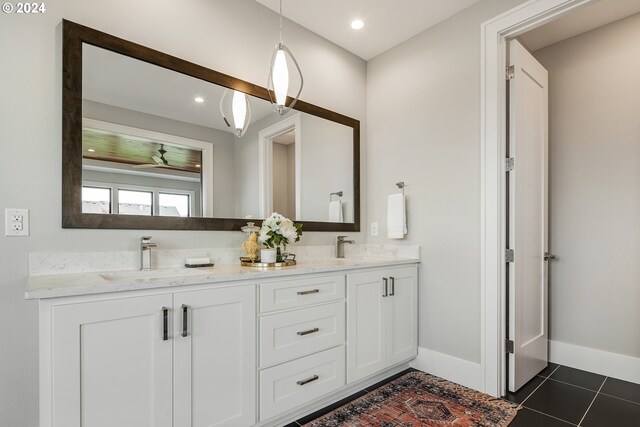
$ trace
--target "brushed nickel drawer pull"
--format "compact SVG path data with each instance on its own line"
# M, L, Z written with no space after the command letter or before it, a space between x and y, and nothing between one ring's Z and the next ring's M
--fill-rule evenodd
M318 289L312 289L314 290L303 291L299 291L298 290L297 295L306 295L318 293L321 291Z
M302 336L318 332L319 330L319 328L315 327L315 328L303 331L299 331L298 330L297 335Z
M319 379L319 375L315 375L311 377L303 380L297 381L297 384L301 386L305 385L311 382L315 381Z

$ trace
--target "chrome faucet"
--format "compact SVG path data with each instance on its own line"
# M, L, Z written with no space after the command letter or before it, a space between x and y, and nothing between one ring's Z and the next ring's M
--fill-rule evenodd
M339 236L337 237L336 248L336 257L339 258L343 258L345 257L344 252L344 245L347 244L352 244L356 242L353 240L345 240L346 236Z
M151 248L157 247L157 244L151 242L152 236L142 236L140 242L140 270L151 270Z

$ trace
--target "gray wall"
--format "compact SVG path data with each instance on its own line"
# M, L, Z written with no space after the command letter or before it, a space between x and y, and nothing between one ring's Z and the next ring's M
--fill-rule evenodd
M550 339L640 358L638 331L640 321L640 114L640 13L535 52L535 57L549 70L550 151L550 249L559 256L550 266Z
M27 238L10 238L0 235L0 409L2 427L32 427L38 424L38 328L37 303L23 298L28 275L28 254L33 252L104 251L136 250L138 237L149 232L163 250L200 247L238 247L244 238L241 232L195 232L134 230L77 230L61 228L61 51L61 19L65 18L264 86L272 50L278 38L278 15L251 0L218 0L194 1L183 4L170 0L140 0L134 2L67 0L47 3L46 14L30 16L0 14L0 55L3 65L0 69L0 120L2 155L0 161L0 213L6 208L29 208L31 212L31 236ZM305 75L304 100L361 120L366 129L366 65L364 61L301 27L285 21L285 36ZM331 244L338 233L304 233L302 244ZM351 233L359 242L364 240L363 234ZM366 132L362 143L366 147Z
M386 242L386 208L387 194L397 192L396 182L405 180L406 186L409 233L404 243L421 245L422 266L420 270L420 346L473 362L480 362L480 64L480 26L482 22L524 1L520 0L484 0L370 61L367 68L368 174L368 220L380 222L380 236L369 238L373 242Z

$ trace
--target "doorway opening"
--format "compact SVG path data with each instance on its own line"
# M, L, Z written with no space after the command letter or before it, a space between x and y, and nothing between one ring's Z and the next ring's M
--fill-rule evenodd
M498 396L504 394L507 374L506 351L509 336L506 329L508 315L513 314L506 298L508 279L514 273L510 270L514 265L506 262L512 238L505 222L510 215L507 210L507 195L512 193L504 167L505 159L512 155L507 150L507 135L513 133L506 125L508 119L506 98L507 86L495 81L495 75L503 76L508 57L508 40L518 37L542 63L552 65L551 74L555 72L556 78L549 87L560 91L551 107L552 117L567 106L558 100L562 96L569 100L568 90L588 74L598 74L609 80L604 85L606 90L595 89L586 93L608 94L614 90L612 80L629 80L618 74L617 79L608 69L616 65L605 66L595 72L585 72L571 64L570 72L558 72L557 62L552 61L551 53L561 48L566 43L571 44L578 43L582 37L588 39L602 30L590 31L599 27L606 28L617 26L619 22L627 22L634 18L622 19L640 12L632 9L640 6L637 2L583 1L550 1L529 2L488 22L483 25L483 132L482 136L483 148L483 230L482 243L483 275L482 281L483 291L483 365L485 372L485 391ZM616 195L615 189L620 187L619 183L604 191L600 203L582 204L579 211L580 197L588 198L588 191L602 188L601 183L611 179L615 180L629 169L617 167L613 164L607 165L609 172L604 172L597 162L612 163L607 158L617 154L627 153L624 158L637 158L629 139L625 147L617 141L625 138L625 134L601 138L601 147L584 146L575 148L572 155L567 155L567 136L558 134L567 121L566 115L555 118L557 125L551 137L551 156L555 159L550 172L555 174L555 184L551 192L552 220L552 235L555 239L554 249L558 250L564 266L554 267L552 279L563 283L554 289L565 297L557 300L564 303L563 309L558 303L552 311L552 319L562 319L562 334L557 327L554 334L562 341L550 341L550 353L555 362L561 357L564 364L586 370L596 371L593 366L599 363L606 371L600 373L637 382L637 378L628 378L638 372L640 358L625 356L636 354L638 349L628 344L628 340L613 340L610 333L601 330L600 336L605 338L601 347L588 345L590 351L572 359L572 351L575 355L578 349L587 349L588 339L582 337L585 347L570 345L568 337L580 337L580 332L575 331L567 332L567 313L574 317L573 322L588 325L582 328L590 334L606 321L588 323L599 317L596 310L585 310L584 306L572 308L567 306L567 301L583 301L579 296L594 293L594 289L573 286L570 291L565 289L571 284L566 275L561 277L558 272L563 269L569 258L577 258L590 248L595 250L591 262L582 263L588 267L580 270L595 269L603 258L597 252L594 233L618 231L613 226L594 228L594 224L621 222L617 218L620 212L633 212L635 192L628 191L626 205L622 201L622 194ZM612 102L608 109L595 110L603 117L614 116L616 120L625 114L624 110L613 108L622 105L633 105L631 96L620 89L621 97L617 103ZM587 141L589 137L598 133L598 117L583 119L577 127L579 131L591 130L582 136L573 140ZM599 44L587 49L581 49L585 57L611 55L615 50ZM575 233L578 224L591 238L592 242L575 243ZM577 95L578 102L572 111L572 115L586 104L589 96ZM537 37L533 44L550 37L556 37L555 41L547 42L547 46L533 46L530 37L531 33ZM579 57L580 49L572 49L558 56L562 59ZM611 259L608 265L619 265L620 256L627 252L609 248L605 253L619 253L616 260ZM576 190L578 182L571 182L572 175L582 172L579 184L584 185L584 190ZM631 235L637 227L630 221L623 231ZM560 140L561 135L564 146L556 147L554 157L553 138ZM608 299L605 285L595 292L604 292L600 297L601 301ZM586 14L600 7L595 19L585 18ZM616 214L607 206L616 203L616 196L620 203ZM608 129L618 129L616 122L609 119ZM537 256L543 266L544 251L538 251ZM604 283L612 277L610 270L600 283ZM633 300L633 290L621 289ZM525 159L515 158L516 170ZM582 171L575 165L591 167L588 171ZM620 234L619 240L630 240L626 235ZM589 312L588 316L580 317L579 312ZM602 313L615 316L615 310ZM582 29L576 27L576 22L583 25ZM570 235L567 230L574 230L574 236ZM625 181L636 181L630 176ZM583 283L590 278L581 277ZM591 270L592 276L600 273ZM619 45L631 45L622 41ZM572 210L567 208L570 200ZM567 183L576 184L572 188ZM632 128L628 133L635 134ZM557 43L569 38L567 42ZM625 304L619 301L615 304ZM590 218L591 224L586 222Z

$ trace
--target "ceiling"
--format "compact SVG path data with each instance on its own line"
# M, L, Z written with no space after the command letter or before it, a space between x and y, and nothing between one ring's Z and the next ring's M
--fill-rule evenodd
M164 157L168 162L168 166L161 168L157 172L167 169L189 172L200 174L201 152L197 150L193 150L168 144L162 144L152 140L107 132L94 129L83 128L82 137L83 158L133 165L157 165L152 156L161 156L159 150L165 150Z
M526 33L518 37L530 51L535 51L602 26L635 14L640 12L640 0L601 0L593 4L585 7Z
M416 35L479 1L479 0L313 0L283 0L283 15L287 18L327 39L364 59L368 60ZM279 0L255 0L278 13L279 7ZM364 28L355 31L349 26L353 19L361 19L364 23ZM286 41L286 23L285 25L285 43Z

